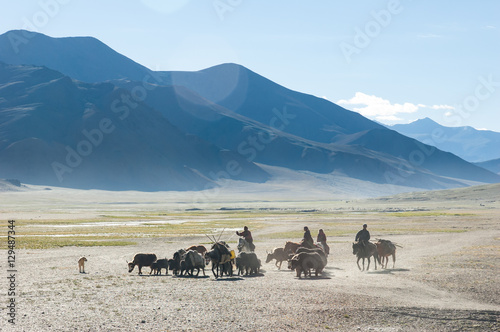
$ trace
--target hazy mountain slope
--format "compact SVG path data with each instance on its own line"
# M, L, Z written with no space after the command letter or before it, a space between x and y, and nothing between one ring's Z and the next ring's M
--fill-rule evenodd
M14 30L0 35L0 61L10 64L22 64L44 66L55 70L75 79L86 82L100 82L113 79L126 78L141 80L151 74L150 70L115 51L100 41L92 37L78 37L54 38L38 33L28 32L24 30Z
M498 159L496 159L482 162L474 163L476 165L483 168L500 175L500 158Z
M444 151L450 152L470 162L477 162L500 158L500 133L486 130L477 130L471 127L447 127L439 124L428 118L424 118L413 122L409 124L399 124L390 127L402 134L416 139L427 144L432 145Z
M241 115L228 110L203 98L186 88L179 87L151 85L146 87L147 93L145 103L158 110L172 123L184 131L201 137L217 145L239 153L243 157L250 161L297 170L305 170L323 174L334 172L354 178L377 183L390 183L397 177L399 182L403 176L405 186L412 186L418 188L444 188L464 184L461 182L437 176L418 166L410 170L400 169L403 160L385 153L376 152L357 145L350 146L331 143L322 143L309 140L277 130ZM129 81L122 81L117 84L132 91L145 83Z
M438 175L449 177L489 183L500 182L500 178L498 175L465 161L451 153L442 151L434 147L422 143L416 140L400 134L395 131L386 129L376 129L347 136L341 142L344 144L355 145L359 145L369 149L395 156L399 156L406 161L406 165L401 165L401 167L410 169L422 167Z
M17 180L13 179L0 179L0 192L7 192L7 191L11 192L26 191L31 189L27 187L21 183Z
M15 178L27 183L83 188L155 190L174 190L201 189L216 180L228 169L228 165L235 165L232 178L260 182L265 181L268 176L263 170L238 155L219 148L192 135L186 135L168 122L161 114L143 104L134 102L127 91L118 89L111 84L89 84L79 83L49 69L36 67L4 65L0 63L0 178Z
M59 66L64 74L89 81L115 79L137 97L162 114L164 118L184 132L192 134L229 151L220 151L248 162L257 162L294 169L325 173L336 171L361 179L382 183L402 182L406 185L421 188L438 188L456 185L464 185L467 181L494 182L500 181L499 176L406 137L326 100L287 89L241 66L234 64L224 64L196 72L168 72L152 73L144 67L119 54L92 38L53 38L37 34L26 42L18 45L23 57L12 54L10 60L21 62L36 58L39 51L44 65L50 67ZM36 125L35 112L30 111L31 129L39 135L63 135L58 131L47 133ZM56 88L62 99L69 104L74 103L72 91ZM8 33L0 36L0 41L12 48ZM85 49L96 49L97 58L86 53ZM254 173L244 174L238 171L238 176L253 178ZM54 118L71 116L71 112L65 115L55 114ZM22 105L28 109L33 105ZM138 120L137 127L143 123Z
M357 113L349 111L324 99L289 90L241 66L233 64L224 64L196 72L165 72L160 76L168 83L184 86L217 103L234 112L264 124L274 125L285 132L312 141L326 143L332 142L343 145L358 145L370 150L380 152L404 159L412 168L425 168L439 175L476 181L493 182L500 181L500 177L478 168L458 158L454 158L443 152L429 147L367 119ZM414 162L415 155L423 153L425 157L422 161Z
M294 135L318 142L331 143L337 134L348 134L360 131L382 127L357 113L349 111L324 99L297 92L290 90L263 77L242 66L235 64L223 64L196 72L163 72L159 73L165 83L189 88L205 98L243 116Z

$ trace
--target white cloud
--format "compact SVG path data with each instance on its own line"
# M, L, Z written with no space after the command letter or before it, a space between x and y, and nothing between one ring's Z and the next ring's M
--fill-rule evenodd
M433 105L431 106L428 107L435 110L454 110L455 108L455 107L448 105ZM426 107L424 104L423 107Z
M380 121L395 122L403 121L403 119L398 117L394 115L388 115L386 116L377 116L376 119Z
M453 110L454 107L447 105L433 105L429 106L424 104L415 104L406 102L402 104L392 103L386 99L372 95L368 95L361 92L356 92L353 98L345 100L345 99L337 101L337 104L349 107L351 106L353 111L355 111L367 117L374 117L379 120L385 120L394 121L401 120L395 115L404 113L405 114L415 113L421 108L427 108L437 110Z
M360 113L365 116L391 116L400 113L413 113L418 110L419 106L410 103L398 104L391 104L390 101L373 95L368 95L361 92L356 92L354 97L348 100L339 100L337 104L350 106L348 105L359 106L357 107L353 107L353 110Z

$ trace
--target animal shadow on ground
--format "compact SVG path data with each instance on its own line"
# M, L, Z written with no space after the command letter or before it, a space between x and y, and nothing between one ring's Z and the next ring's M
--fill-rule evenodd
M240 277L229 277L225 278L221 278L213 279L213 281L237 281L244 280L244 278Z
M317 276L314 275L314 271L311 276L298 278L296 276L295 278L299 280L327 280L332 278L332 275L327 271L323 270L321 274Z
M199 276L183 275L181 276L171 276L174 278L178 278L195 279L205 279L211 277L207 275L205 276L201 275Z
M394 269L384 269L372 271L368 271L365 273L370 274L395 274L392 272L409 272L410 270L411 269L396 268Z
M300 278L294 277L298 280L327 280L331 279L331 277L327 275L323 274L318 276L317 277L313 275L309 277L304 277Z
M241 276L244 278L252 278L259 277L263 277L266 275L263 273L259 272L259 273L249 275L245 275Z
M344 269L332 266L325 266L324 270L334 270L343 271Z

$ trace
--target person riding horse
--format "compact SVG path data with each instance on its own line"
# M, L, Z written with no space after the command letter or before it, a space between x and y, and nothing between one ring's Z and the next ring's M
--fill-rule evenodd
M249 231L247 226L244 226L244 230L245 231L241 232L236 231L236 234L239 236L243 237L248 243L252 252L255 250L255 246L253 243L253 239L250 231Z
M323 249L328 256L329 253L329 247L326 242L327 240L326 235L323 230L324 229L320 229L317 236L317 242L321 244L323 248Z
M302 245L308 248L313 248L314 246L314 242L312 237L310 231L306 225L304 228L304 236L302 241Z
M355 241L358 241L365 247L368 242L370 239L370 234L368 230L367 229L367 224L363 224L363 229L361 230L356 234Z

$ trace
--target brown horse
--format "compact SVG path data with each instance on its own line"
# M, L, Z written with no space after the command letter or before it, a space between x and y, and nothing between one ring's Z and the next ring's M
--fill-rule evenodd
M185 249L186 252L190 250L195 250L203 256L204 256L207 251L206 247L202 245L193 245Z
M284 247L284 252L287 253L295 253L297 249L301 246L301 243L289 241L287 241Z
M390 256L392 255L393 261L393 267L394 269L396 258L396 247L392 242L388 240L378 239L378 240L375 244L377 248L378 256L379 263L381 264L382 268L387 268L388 261ZM385 261L385 266L384 264Z
M378 257L377 246L374 244L370 242L361 242L357 241L359 242L354 242L352 245L353 250L353 254L357 256L357 262L358 268L362 271L364 271L365 263L365 258L369 259L368 260L367 271L369 270L370 262L370 257L372 256L374 257L375 271L377 268L376 264ZM363 259L363 268L362 270L359 264L360 259Z
M301 242L297 242L287 241L283 249L285 253L291 254L295 254L299 247L300 248L306 248L310 249L319 248L325 251L325 249L319 244L314 244L311 246L306 243L302 240Z

